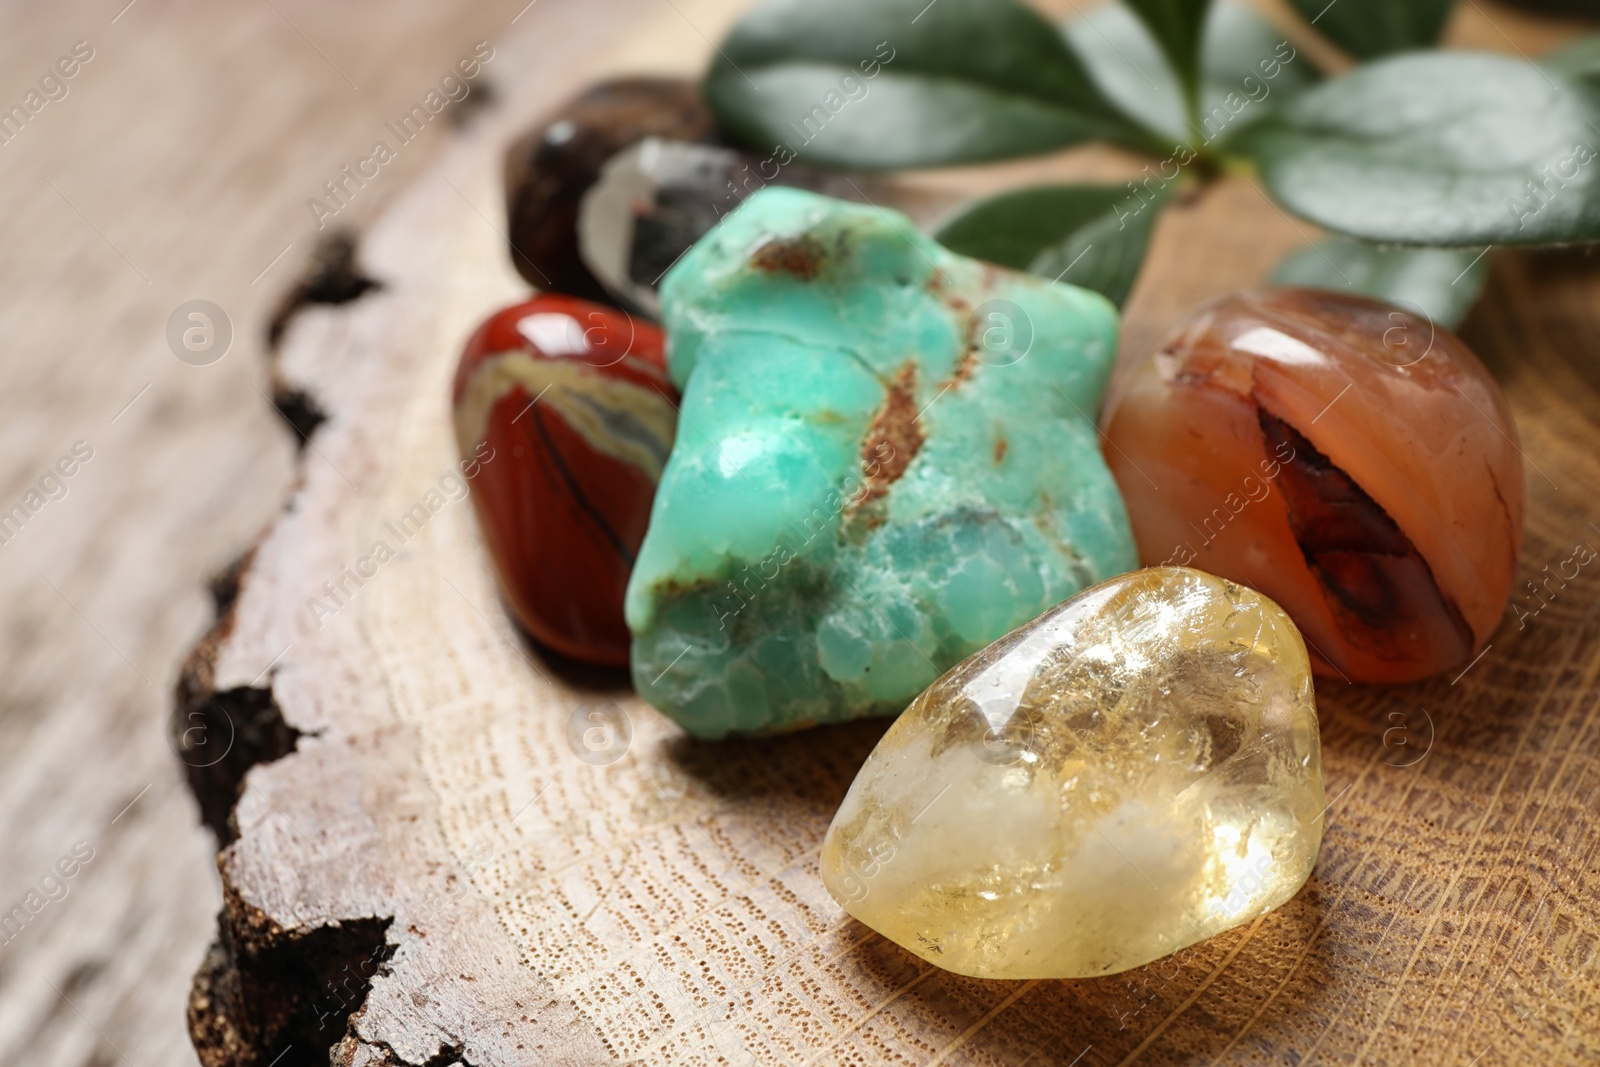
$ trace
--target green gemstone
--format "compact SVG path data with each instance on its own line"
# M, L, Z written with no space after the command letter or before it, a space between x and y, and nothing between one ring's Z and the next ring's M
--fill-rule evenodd
M641 695L699 737L770 731L900 711L947 668L1080 589L1138 565L1124 507L1100 454L1092 422L1115 352L1117 313L1102 296L950 254L897 213L771 187L755 194L682 257L661 286L672 376L684 394L677 437L627 592L634 681Z

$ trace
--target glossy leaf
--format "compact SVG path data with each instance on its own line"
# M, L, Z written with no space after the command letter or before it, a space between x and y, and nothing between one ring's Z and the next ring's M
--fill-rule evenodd
M720 47L705 81L706 98L722 127L753 149L772 153L779 166L793 155L813 163L869 168L904 167L974 161L1038 153L1094 138L1149 146L1153 137L1119 112L1094 83L1080 60L1045 19L1015 0L791 0L766 0L743 18Z
M940 228L934 236L945 246L960 253L1100 292L1120 307L1129 294L1143 262L1153 224L1168 195L1135 192L1126 186L1058 185L1020 189L974 204Z
M1422 315L1447 328L1455 328L1479 296L1487 276L1487 257L1482 250L1383 246L1334 235L1300 251L1286 259L1270 277L1274 283L1354 292L1385 300Z
M1211 0L1124 0L1128 7L1135 13L1158 43L1177 79L1186 100L1198 103L1198 91L1201 73L1201 49L1203 32Z
M1600 238L1600 167L1594 146L1600 142L1600 95L1513 57L1487 53L1437 52L1396 57L1358 68L1299 97L1246 133L1245 148L1256 158L1269 192L1286 207L1323 227L1377 242L1442 246L1576 242Z
M1200 126L1191 127L1181 90L1154 39L1132 12L1120 4L1103 5L1067 23L1063 30L1104 92L1126 113L1174 141L1221 144L1289 98L1320 79L1307 57L1297 51L1276 28L1241 3L1223 1L1212 6L1203 35Z
M1399 52L1430 47L1438 42L1456 0L1291 0L1292 6L1321 33L1358 58L1371 59Z
M1540 62L1543 67L1567 77L1584 79L1600 84L1600 34L1594 34L1577 40L1544 57Z

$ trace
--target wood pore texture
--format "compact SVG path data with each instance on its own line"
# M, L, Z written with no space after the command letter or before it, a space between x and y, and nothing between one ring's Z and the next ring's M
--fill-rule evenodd
M373 128L481 35L494 38L499 104L426 156L403 156L408 178L361 211L360 266L383 286L350 304L306 310L292 322L272 368L274 383L308 395L327 417L299 453L287 504L256 544L231 605L183 668L177 718L235 753L211 774L191 749L150 761L151 777L184 768L223 836L220 933L190 993L190 1025L205 1067L594 1063L711 1064L1407 1064L1588 1063L1600 1056L1600 863L1597 583L1592 569L1507 616L1486 654L1459 677L1388 689L1318 681L1329 804L1323 851L1310 882L1287 906L1179 956L1126 975L1086 982L979 982L938 971L849 919L822 888L815 863L824 828L885 723L868 722L757 741L693 742L626 690L548 663L520 637L500 606L469 503L455 499L446 387L462 342L480 317L526 293L505 256L499 171L502 145L587 81L615 71L696 72L741 5L735 0L540 1L511 23L521 3L400 16L380 36L426 56L419 88L391 82L388 101L316 165L303 197L364 148ZM1487 294L1461 330L1508 391L1526 454L1530 512L1518 586L1600 539L1600 479L1600 259L1495 252ZM129 966L113 989L92 968L64 984L65 936L41 929L32 957L0 954L0 973L37 1007L0 1006L2 1048L23 1063L29 1033L45 1033L60 1063L170 1063L171 1047L149 1036L134 1060L115 1039L181 1007L172 976L199 956L196 916L214 906L197 840L166 824L116 862L139 906L76 937L113 961L120 941L154 962L181 945L150 998ZM1124 352L1142 352L1205 299L1252 283L1316 232L1278 211L1248 178L1230 178L1165 214L1126 318ZM116 498L128 508L184 498L186 476L225 500L243 469L271 485L272 461L240 459L238 412L176 437L190 454ZM1038 161L905 177L932 200L1028 181L1134 177L1143 161L1093 148ZM1577 29L1476 0L1457 12L1452 43L1538 53ZM144 600L78 596L95 574L60 589L127 646L164 585L145 578ZM162 565L193 580L201 569L173 517L137 526ZM90 714L52 743L78 796L94 796L94 769L68 760ZM19 887L69 845L83 816L19 859ZM27 833L27 812L50 811L48 783L32 782L6 817ZM342 577L381 539L399 552L359 585ZM109 821L143 783L132 782L84 808L117 835ZM584 758L605 721L627 722L607 764ZM267 257L307 227L286 234L244 213ZM137 415L134 444L167 434L158 409ZM242 139L192 156L221 166L244 150ZM310 601L343 580L336 613L312 613ZM130 13L190 17L188 8L146 0ZM249 508L221 506L243 548ZM262 379L247 417L260 421L271 386ZM255 758L232 810L232 774ZM57 685L90 702L92 679ZM134 661L149 664L158 646L132 644ZM125 269L98 245L95 269ZM1 735L32 738L11 714ZM142 377L104 391L132 397Z

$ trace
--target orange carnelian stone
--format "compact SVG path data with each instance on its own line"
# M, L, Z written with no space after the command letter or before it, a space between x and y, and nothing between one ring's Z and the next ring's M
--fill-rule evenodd
M494 314L470 338L457 369L453 391L454 424L464 470L473 481L472 498L505 598L520 623L537 641L566 656L589 663L625 668L629 661L630 636L622 616L623 594L648 523L656 487L675 435L677 395L665 373L663 336L657 327L609 308L565 296L542 295Z
M1453 334L1392 306L1357 296L1301 289L1274 289L1233 294L1179 326L1154 355L1121 373L1103 412L1106 458L1127 502L1143 563L1193 566L1253 587L1283 606L1304 633L1318 672L1366 682L1402 682L1465 665L1483 645L1505 610L1522 537L1524 485L1517 431L1502 391L1467 347Z

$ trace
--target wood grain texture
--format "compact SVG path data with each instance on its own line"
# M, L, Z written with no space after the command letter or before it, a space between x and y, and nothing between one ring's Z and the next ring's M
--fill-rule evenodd
M479 40L501 35L528 0L277 0L220 4L194 0L66 0L0 5L0 98L8 111L80 39L96 54L20 134L0 148L0 510L8 511L78 439L95 450L66 488L0 548L0 914L8 914L79 841L95 855L15 936L0 937L0 1064L147 1067L195 1062L183 1011L193 972L213 936L220 897L212 835L201 827L168 734L172 686L184 656L213 615L205 579L237 557L277 512L294 479L294 441L262 397L271 389L260 342L275 301L305 260L319 234L304 202ZM221 362L199 368L176 360L163 337L169 312L196 296L217 302L233 320L233 348ZM361 227L423 171L447 138L442 128L415 140L337 221ZM629 17L629 6L543 0L515 25L539 25L543 10L583 7L594 24Z
M699 1063L1082 1063L1588 1063L1600 1056L1596 775L1600 767L1596 575L1590 569L1504 621L1485 655L1457 677L1390 689L1318 683L1330 810L1316 873L1290 904L1239 929L1127 975L1082 982L984 982L937 971L848 918L823 890L815 864L823 830L884 724L867 722L762 740L697 743L623 689L569 676L526 645L501 609L469 506L438 495L455 464L446 397L455 355L476 320L522 293L499 237L499 150L529 119L602 70L694 70L737 6L729 0L641 4L633 25L532 65L537 43L514 33L499 46L521 75L504 107L456 143L364 236L362 262L385 288L344 307L306 312L289 328L277 373L329 414L303 454L298 490L256 549L231 609L188 667L193 703L229 726L251 691L265 693L297 737L294 751L248 771L219 864L225 892L221 947L198 978L190 1010L205 1064L314 1063L332 1045L336 1064ZM1462 330L1505 387L1521 427L1529 481L1529 522L1518 586L1600 537L1592 487L1600 483L1600 261L1569 253L1495 255L1488 293ZM1125 352L1141 352L1204 299L1253 282L1313 233L1280 213L1248 178L1231 178L1166 214L1127 314ZM1126 156L1088 150L1022 166L1056 178L1136 172ZM943 172L909 179L932 192L989 186L1019 168ZM594 714L628 726L607 764L581 757ZM360 582L342 576L381 539L398 554ZM311 609L327 582L344 584L331 617Z

